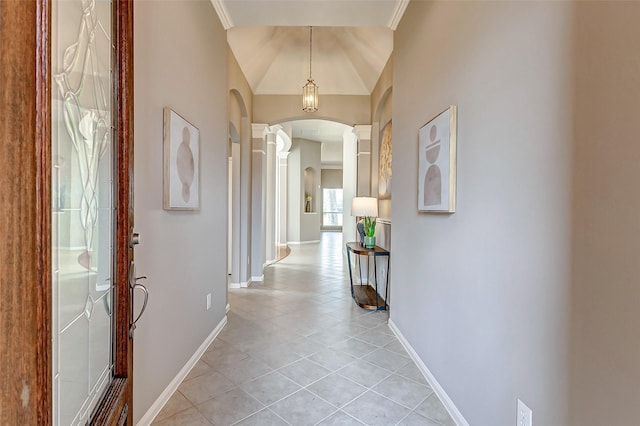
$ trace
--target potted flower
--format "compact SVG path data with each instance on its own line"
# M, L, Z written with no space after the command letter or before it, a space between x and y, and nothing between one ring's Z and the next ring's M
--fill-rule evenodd
M351 215L361 219L357 224L357 229L360 236L360 241L363 246L367 248L375 248L375 233L376 219L378 215L378 200L373 197L353 197L352 202Z
M375 236L376 218L374 217L366 216L364 219L364 229L365 233L364 242L364 246L367 248L374 248L376 242L375 240Z

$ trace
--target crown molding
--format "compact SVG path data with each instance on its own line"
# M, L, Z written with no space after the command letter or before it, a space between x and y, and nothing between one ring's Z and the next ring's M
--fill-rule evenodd
M396 30L399 23L408 5L410 0L397 0L392 14L387 27L394 31Z
M223 0L211 0L211 1L218 16L225 30L228 30L234 26L234 25L225 6Z

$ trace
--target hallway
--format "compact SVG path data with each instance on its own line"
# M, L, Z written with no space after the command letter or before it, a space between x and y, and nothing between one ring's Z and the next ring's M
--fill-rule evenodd
M244 289L230 289L228 323L156 418L154 425L321 425L450 425L454 423L417 368L387 325L388 314L384 312L369 312L358 308L351 299L347 267L342 255L342 233L324 232L320 244L293 246L290 256L265 270L265 281Z

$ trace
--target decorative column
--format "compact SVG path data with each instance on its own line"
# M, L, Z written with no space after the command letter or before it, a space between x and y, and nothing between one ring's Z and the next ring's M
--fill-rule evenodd
M240 166L240 143L232 140L231 147L231 214L230 218L231 228L231 254L231 275L229 285L232 288L241 288L240 269L241 258L240 255L241 233L240 208L240 177L241 173Z
M351 216L351 207L352 199L356 196L357 184L357 137L353 129L345 129L343 136L343 227L343 241L346 242L356 241L356 223L355 218ZM346 248L343 248L343 251L346 255Z
M371 196L378 197L378 176L379 164L380 126L378 122L374 122L371 126L371 143L370 147L371 157L371 167L370 192Z
M371 142L371 125L355 125L353 131L357 139L357 185L356 192L357 196L371 196Z
M250 263L250 257L252 241L251 228L251 196L252 174L252 139L251 124L246 117L242 117L241 125L240 156L240 192L241 196L240 203L240 222L241 226L240 233L240 273L239 277L241 287L247 287L251 284Z
M265 256L266 192L266 145L265 134L266 124L252 124L252 169L251 208L251 233L252 237L251 256L251 282L264 281L263 271L266 258Z
M276 134L274 130L269 127L265 127L264 134L266 142L266 200L265 219L265 253L266 265L275 262L275 238L276 186Z
M288 157L290 153L289 151L280 151L277 153L278 163L278 212L277 216L278 222L278 235L275 237L278 245L287 245L287 223L288 218L287 214L288 184Z

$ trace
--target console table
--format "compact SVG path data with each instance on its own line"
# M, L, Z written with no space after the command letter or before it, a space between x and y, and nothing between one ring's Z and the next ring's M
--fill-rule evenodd
M364 309L373 310L384 310L388 309L387 301L388 297L390 258L390 251L377 246L373 248L367 248L356 242L349 242L346 245L352 296L357 305ZM387 263L387 267L385 283L385 297L383 298L379 295L378 288L378 276L377 257L386 257ZM363 284L362 261L358 262L360 285L354 285L352 260L351 259L353 254L355 262L355 256L366 256L366 272L367 284ZM375 289L369 285L369 259L373 257L373 274Z

